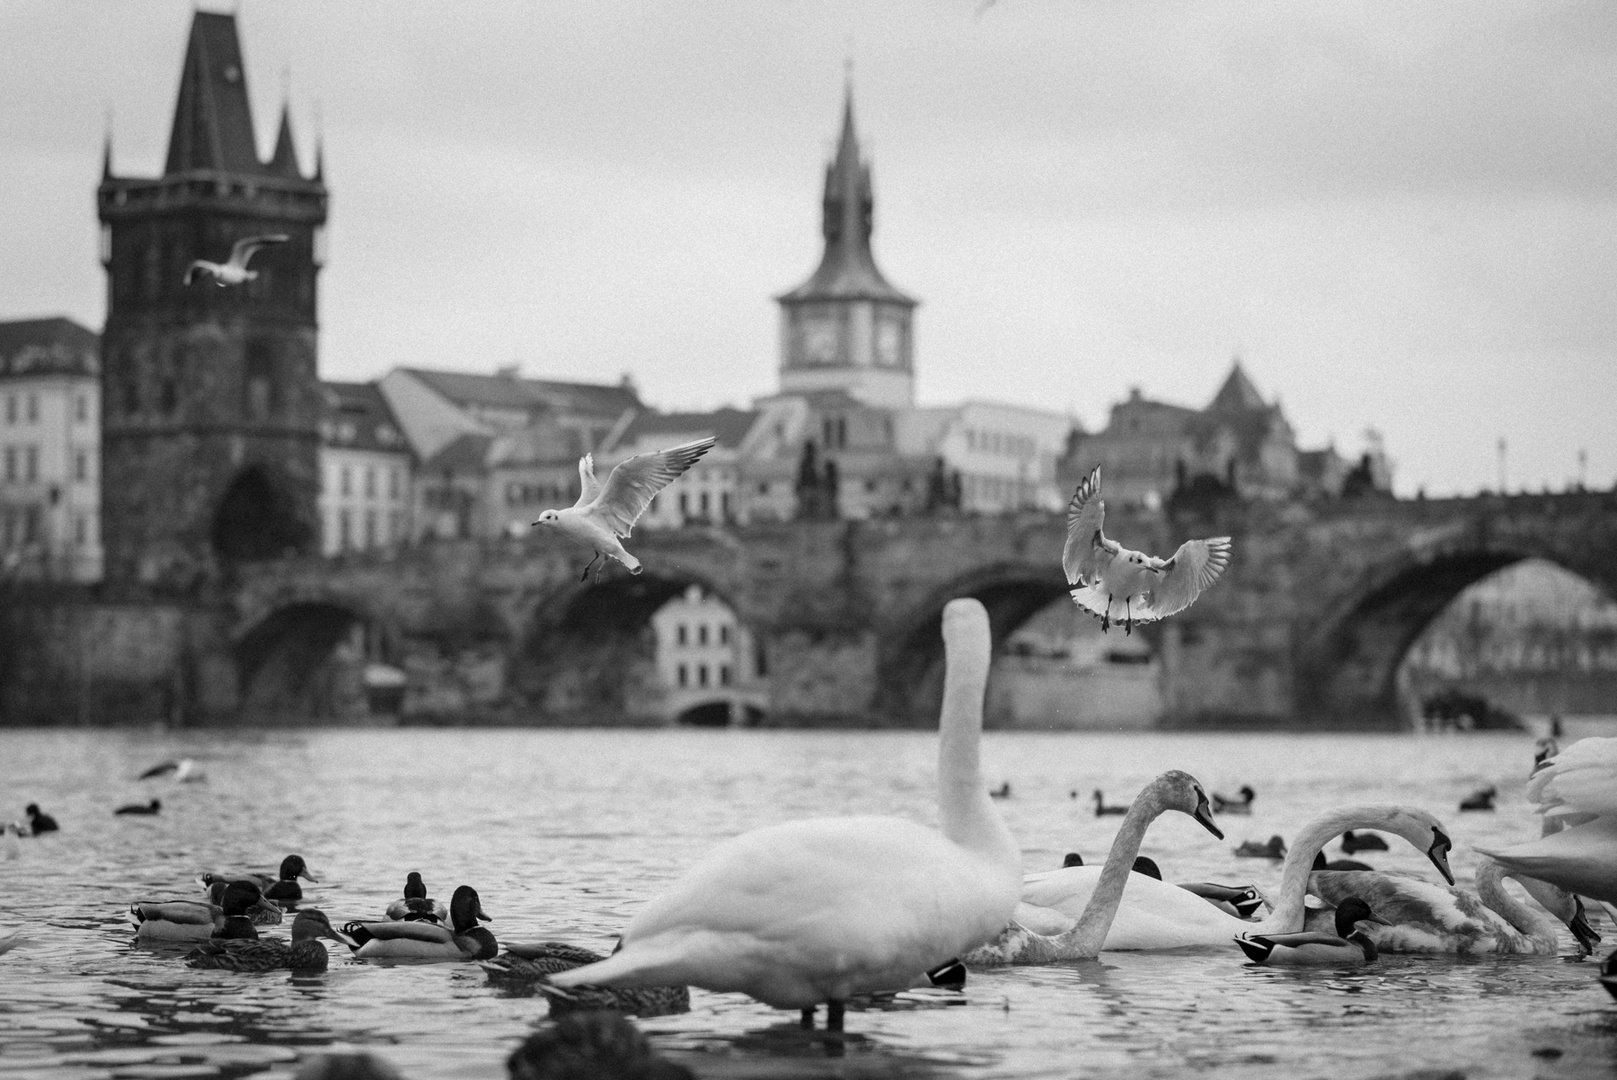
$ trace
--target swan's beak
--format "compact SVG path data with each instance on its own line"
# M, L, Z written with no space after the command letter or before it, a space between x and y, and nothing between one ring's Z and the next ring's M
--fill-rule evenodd
M1214 822L1210 807L1205 795L1199 795L1196 808L1192 816L1218 839L1224 839L1224 834Z
M1436 867L1449 885L1453 885L1455 880L1448 863L1447 853L1452 847L1452 841L1441 829L1433 828L1434 837L1433 842L1427 851L1428 857Z
M1600 943L1601 937L1588 922L1582 902L1575 896L1574 901L1576 913L1573 919L1567 924L1577 941L1584 956L1590 955L1596 945Z

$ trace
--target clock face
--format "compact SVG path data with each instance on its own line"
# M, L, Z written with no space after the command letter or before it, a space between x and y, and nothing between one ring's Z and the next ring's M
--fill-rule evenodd
M878 324L876 335L876 358L878 363L884 366L898 366L902 359L902 328L897 322L884 321Z
M806 362L820 364L829 364L834 362L837 356L838 338L837 328L834 323L819 321L805 322L801 329L801 350L803 358Z

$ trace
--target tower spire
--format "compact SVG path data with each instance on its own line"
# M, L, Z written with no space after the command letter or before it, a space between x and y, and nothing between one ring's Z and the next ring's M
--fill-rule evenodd
M300 170L291 126L289 105L283 102L276 144L268 168L271 173L292 178L301 178Z
M234 15L197 10L194 17L180 80L164 175L200 170L255 173L264 169L258 158L243 62Z

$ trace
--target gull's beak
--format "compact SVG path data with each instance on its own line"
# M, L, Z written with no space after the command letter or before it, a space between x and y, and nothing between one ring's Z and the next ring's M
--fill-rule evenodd
M1582 902L1578 898L1574 897L1576 913L1573 919L1568 922L1568 926L1578 943L1583 955L1587 956L1593 952L1594 946L1600 943L1601 937L1588 922Z
M1197 805L1192 816L1218 839L1224 839L1224 834L1214 822L1210 806L1205 794L1199 794Z
M1434 837L1433 842L1427 851L1428 857L1436 867L1449 885L1453 885L1455 880L1448 863L1447 853L1452 847L1452 841L1441 829L1433 828Z

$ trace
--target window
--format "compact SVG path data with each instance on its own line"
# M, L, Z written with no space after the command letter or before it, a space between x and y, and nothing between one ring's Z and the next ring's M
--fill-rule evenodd
M364 519L364 547L368 549L377 546L377 516L375 511L367 508Z
M699 687L707 687L709 683L709 667L705 664L699 664L697 667L697 678Z
M376 471L374 465L367 465L365 471L365 484L364 493L367 498L374 498L377 490L376 481Z
M709 629L707 625L703 624L698 627L697 638L698 645L705 646L709 643Z
M31 482L38 480L38 447L30 445L25 448L24 465L24 481Z
M352 530L351 511L345 508L339 512L339 531L338 546L339 550L348 550L352 545Z
M719 629L719 641L721 645L728 645L730 642L730 627L727 625L721 625Z
M731 496L730 492L726 491L720 494L721 510L721 514L727 521L731 515Z
M349 466L345 465L341 467L340 476L340 494L345 497L351 495L351 470Z
M4 479L8 482L15 482L17 472L17 449L8 445L5 449L4 462Z
M38 422L39 406L39 401L37 393L31 393L27 395L26 404L26 418L29 423Z
M82 514L76 514L73 519L74 541L76 545L83 546L87 544L88 534L88 525L87 518Z
M88 482L88 452L82 448L74 451L74 480L78 482Z
M88 395L81 393L76 397L75 411L76 419L81 422L86 422L89 418Z
M710 511L710 494L706 491L702 491L699 496L700 516L704 518L708 518Z
M687 626L684 624L679 624L677 628L677 643L682 646L687 645Z
M396 466L389 471L388 495L392 499L398 499L400 492L400 471Z
M677 680L678 686L682 688L688 686L689 676L687 665L682 663L678 665L677 672Z
M26 545L36 543L40 536L40 508L37 504L25 507L22 524L22 543Z
M719 677L720 685L728 687L732 682L732 670L731 666L727 664L722 664L719 669Z
M688 493L682 491L679 496L679 511L682 518L688 517L689 513L689 506Z
M17 398L13 395L8 395L6 401L6 421L8 425L17 423Z

